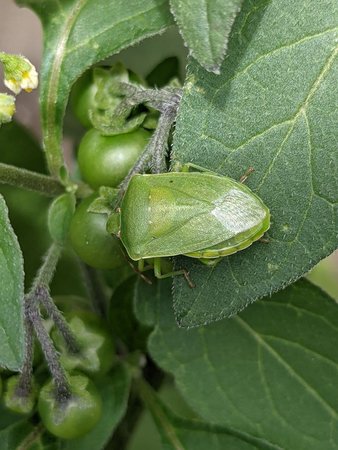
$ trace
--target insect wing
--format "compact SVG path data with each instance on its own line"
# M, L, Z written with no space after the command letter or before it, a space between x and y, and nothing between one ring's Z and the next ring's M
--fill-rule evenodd
M164 256L172 256L192 252L212 246L231 238L239 233L248 232L252 229L257 230L257 225L266 217L267 209L259 198L252 193L247 187L228 178L205 173L191 173L169 173L154 175L133 176L122 204L121 238L128 252L132 259L136 259Z

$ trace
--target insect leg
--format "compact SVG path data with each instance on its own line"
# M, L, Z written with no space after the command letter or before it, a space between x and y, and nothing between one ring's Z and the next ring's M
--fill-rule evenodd
M151 285L152 283L150 279L141 273L145 270L147 270L148 269L144 268L144 264L143 260L140 260L138 263L138 267L137 269L123 250L123 254L127 263L128 263L131 269L143 279L146 283ZM143 266L142 264L143 262Z
M270 243L270 240L267 238L261 237L258 241L262 243L266 244Z
M189 276L189 272L185 269L178 270L176 271L172 271L165 274L162 274L161 269L161 259L159 258L154 258L154 273L156 278L161 279L162 279L174 276L183 275L185 278L190 288L194 288L196 286L195 285Z

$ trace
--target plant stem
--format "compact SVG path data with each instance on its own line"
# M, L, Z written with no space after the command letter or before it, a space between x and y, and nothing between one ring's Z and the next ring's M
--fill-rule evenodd
M34 191L50 197L54 197L64 192L65 189L59 181L52 177L35 172L2 163L0 163L0 183L7 184L21 188Z
M136 174L145 171L149 166L149 162L151 159L151 165L152 173L160 173L166 170L165 158L167 154L168 144L168 140L171 128L174 123L182 93L181 89L176 89L172 90L168 89L157 90L151 89L144 89L124 83L120 83L128 97L117 107L116 112L117 115L130 105L134 105L144 101L157 109L162 113L156 128L148 144L138 159L133 167L119 186L119 191L115 205L118 206L121 201L131 179Z
M27 309L28 317L32 324L38 340L39 341L48 366L55 384L56 392L56 397L59 402L62 403L68 400L71 396L71 392L69 384L64 371L60 363L58 354L50 337L43 324L43 323L35 296L28 295L26 298L27 304Z
M176 115L176 110L170 109L163 112L160 117L158 123L155 133L153 135L153 139L150 141L149 146L151 145L149 152L152 156L151 165L152 173L160 173L166 171L166 167L165 158L167 154L168 148L168 142L170 131Z
M166 412L151 386L142 378L135 379L135 384L138 391L140 397L148 409L151 413L154 419L158 425L162 430L167 439L175 450L184 450L184 447L179 438L174 427L168 417Z
M52 243L45 256L44 261L37 274L36 278L35 278L30 292L34 291L38 288L44 287L48 288L53 278L56 267L58 262L61 255L62 247L56 243Z
M43 305L49 317L51 317L54 323L58 329L64 340L67 346L68 350L72 353L79 353L80 349L78 344L68 324L60 311L56 306L54 302L46 289L45 295L39 295L39 299Z
M167 150L167 142L171 128L175 115L164 113L160 116L157 127L143 152L127 175L119 186L119 192L117 198L116 204L119 204L125 192L132 177L136 174L145 171L148 167L150 160L153 160L154 171L158 173L165 168L165 158Z
M16 450L26 450L32 448L33 448L33 444L42 436L45 431L45 430L42 424L41 423L35 427L32 431L31 433L30 433L23 439L18 447L16 447ZM37 448L41 446L37 444Z
M48 250L43 263L40 268L29 292L25 297L25 318L29 321L34 330L43 352L48 366L54 381L56 389L56 398L61 403L67 401L71 395L71 390L64 371L60 363L58 354L50 337L44 326L40 313L39 306L40 301L47 305L46 309L53 309L50 304L51 300L49 294L49 286L52 280L58 261L60 257L62 248L58 244L53 243ZM60 313L57 318L57 322L62 317ZM55 315L55 311L51 312ZM66 334L68 337L68 330Z
M144 103L153 108L161 112L164 112L170 104L171 107L177 107L182 95L182 89L177 88L150 89L146 89L141 86L137 86L132 84L122 82L119 83L121 90L127 97L119 105L116 109L116 115L123 114L124 111L128 111L130 108L139 104Z
M30 395L32 388L33 359L34 353L33 327L29 319L26 316L25 323L25 354L24 361L18 384L16 390L16 394L20 397L27 397Z

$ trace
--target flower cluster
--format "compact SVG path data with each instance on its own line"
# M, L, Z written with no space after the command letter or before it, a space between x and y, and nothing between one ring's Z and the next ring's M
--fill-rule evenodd
M10 122L15 112L15 98L11 95L6 94L4 93L0 93L0 124Z
M10 90L16 94L20 93L23 88L26 92L30 92L38 86L38 74L33 64L26 58L22 56L18 55L12 55L1 52L0 55L0 62L2 62L4 69L4 83Z
M4 72L4 83L6 87L16 94L20 93L22 89L29 93L38 86L38 74L33 64L26 58L22 56L9 54L0 51L0 62L2 63ZM0 93L0 125L3 123L9 122L15 112L15 100L14 96Z

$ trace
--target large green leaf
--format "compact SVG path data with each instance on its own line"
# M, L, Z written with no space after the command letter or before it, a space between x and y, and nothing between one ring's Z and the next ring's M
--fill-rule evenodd
M338 2L334 0L315 2L284 0L261 0L256 2L246 1L231 34L227 57L223 64L220 76L211 75L192 61L190 67L178 118L174 143L174 160L195 163L237 179L251 166L256 170L249 178L248 185L261 197L271 210L272 224L268 234L269 244L256 243L248 249L226 258L213 269L186 258L176 262L178 267L185 266L196 284L196 289L190 289L182 277L176 277L174 283L174 301L177 319L182 326L196 326L234 314L251 302L280 289L299 277L338 246L337 224L338 188L336 167L338 163L338 130L337 126L338 82Z
M18 370L21 366L23 359L24 333L23 301L24 291L24 280L23 259L20 247L16 236L12 228L8 218L8 210L5 202L2 196L0 195L0 286L0 366L13 370Z
M91 65L147 37L162 31L172 23L167 0L67 0L63 1L55 0L17 0L18 4L31 6L41 18L44 29L44 55L41 73L41 99L42 121L45 148L49 167L52 174L57 175L63 163L61 144L62 121L70 89L75 80Z
M156 424L162 440L164 450L204 450L209 447L213 450L230 449L243 450L266 449L276 449L276 447L269 445L264 441L228 428L213 426L196 419L185 419L175 415L162 402L149 385L142 380L138 382L139 393L147 408L151 413Z
M103 401L102 416L100 420L94 428L87 434L80 438L69 441L62 441L61 450L100 450L104 448L126 411L131 379L125 368L119 365L112 373L96 382Z
M228 37L235 18L241 7L242 0L170 0L172 10L183 37L191 53L205 69L215 73L219 73L221 64L227 49Z
M263 439L269 444L278 448L303 450L332 449L338 448L338 385L336 381L338 376L338 305L318 288L305 281L300 281L277 293L269 300L260 300L234 318L190 330L179 329L176 325L170 303L170 283L161 283L154 287L153 299L160 298L160 304L157 308L157 326L150 339L149 347L151 355L160 366L174 375L176 384L188 404L207 422L237 430L247 435Z

